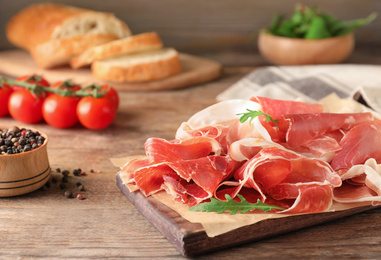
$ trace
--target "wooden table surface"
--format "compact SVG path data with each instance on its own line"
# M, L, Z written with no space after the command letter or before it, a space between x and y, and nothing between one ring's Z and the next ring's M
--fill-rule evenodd
M0 259L152 259L180 259L184 258L166 238L146 220L118 189L115 183L115 176L118 170L111 162L109 158L117 158L144 153L144 141L151 136L172 139L178 126L196 112L216 102L215 97L256 66L244 66L240 67L226 67L221 78L209 83L178 90L155 92L120 92L121 103L116 119L110 127L101 131L88 130L79 126L73 129L59 130L42 123L33 126L49 135L48 152L53 176L61 176L55 172L57 168L71 170L80 168L88 174L84 176L69 176L68 189L74 189L79 180L85 187L86 200L68 199L63 195L64 191L53 183L50 188L21 196L8 198L0 198ZM381 209L376 209L321 225L275 237L203 255L199 259L338 259L375 259L381 256ZM371 52L360 52L354 54L349 62L360 63L381 63ZM20 125L8 116L0 119L0 125ZM232 54L216 56L222 60L232 60ZM260 58L250 64L267 65ZM241 55L240 62L245 63Z

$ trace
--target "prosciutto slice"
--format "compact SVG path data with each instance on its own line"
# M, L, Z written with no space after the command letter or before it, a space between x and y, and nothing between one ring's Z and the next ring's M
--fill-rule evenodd
M234 177L238 184L225 182L221 185L231 185L236 186L235 190L230 195L236 196L243 187L249 187L254 189L260 194L262 201L266 201L269 197L279 201L293 199L294 203L286 212L316 212L326 210L330 208L332 201L332 188L337 187L341 185L341 178L326 162L315 159L308 158L292 152L277 148L273 147L269 148L263 148L258 154L248 161L235 172Z
M339 144L342 148L335 156L332 161L331 166L336 170L344 169L348 169L355 165L360 164L364 164L367 159L373 158L379 163L381 163L381 120L371 121L365 122L359 125L354 127L348 131Z
M157 163L159 162L172 161L187 160L200 158L205 157L211 154L217 155L221 155L221 147L219 142L212 138L201 136L190 139L184 140L173 140L169 141L164 139L158 138L149 138L145 143L145 147L146 153L150 160Z
M309 113L307 114L301 114L281 115L279 122L280 132L284 134L285 141L288 145L293 148L301 146L314 139L325 134L339 130L347 130L357 125L367 121L373 120L373 115L370 113L342 114L326 113Z
M220 133L215 135L216 140L219 140L224 150L227 151L229 146L234 142L246 138L263 138L272 143L272 139L268 131L260 122L259 118L255 118L251 125L248 121L244 123L239 123L240 114L247 112L247 110L262 110L261 104L248 100L227 100L215 104L193 115L188 121L181 124L176 133L176 139L181 140L192 138L196 135L203 135L203 133ZM220 129L218 130L209 131L214 128Z
M343 203L371 201L375 204L381 204L381 164L377 164L375 159L372 158L367 160L364 164L360 164L353 166L340 177L344 180L343 185L334 189L334 200Z
M279 119L282 115L289 114L293 114L316 113L321 113L324 111L324 107L321 104L315 103L312 104L298 101L279 100L263 97L255 96L249 99L261 105L261 111L265 113L270 115L274 119Z
M164 189L163 184L167 187L171 186L172 190L176 190L176 185L172 184L174 180L178 181L177 188L183 186L184 181L189 184L195 184L203 191L201 196L196 199L202 200L212 196L221 182L228 177L231 170L231 162L228 158L219 156L209 156L203 158L173 162L163 162L155 164L151 164L140 168L134 167L123 167L122 172L132 170L134 171L124 176L130 176L130 183L132 179L134 184L144 195L148 196ZM170 179L171 183L166 184L165 181ZM124 182L129 182L126 178ZM135 161L136 164L139 161Z

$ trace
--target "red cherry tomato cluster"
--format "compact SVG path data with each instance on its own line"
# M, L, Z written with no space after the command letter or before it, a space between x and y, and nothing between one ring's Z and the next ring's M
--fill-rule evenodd
M19 77L16 81L12 80L0 79L0 118L9 114L15 119L22 122L31 124L39 122L43 120L50 125L59 128L69 128L75 126L78 122L87 128L96 130L105 128L111 124L115 117L119 104L119 97L117 91L109 85L105 85L99 86L93 85L82 88L80 85L67 81L62 81L51 84L41 76L33 75Z

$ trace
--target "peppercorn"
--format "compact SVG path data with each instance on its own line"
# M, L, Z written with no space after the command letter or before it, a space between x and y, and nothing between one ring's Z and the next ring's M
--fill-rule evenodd
M45 139L38 131L31 131L30 129L18 128L17 126L13 126L12 128L0 130L0 151L1 155L21 153L33 150L38 148L44 143Z
M73 196L72 192L68 190L67 189L64 193L64 195L68 198L72 198Z
M78 200L84 200L85 198L85 196L83 194L79 193L80 194L76 194L78 195L76 196Z
M70 172L67 170L63 170L62 173L63 176L67 177L68 176Z
M80 169L74 169L73 171L73 175L78 176L80 175L81 171Z

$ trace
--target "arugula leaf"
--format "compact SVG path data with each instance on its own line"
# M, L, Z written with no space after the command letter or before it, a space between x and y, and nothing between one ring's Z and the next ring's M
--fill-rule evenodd
M363 19L359 19L351 21L344 22L346 26L343 30L338 33L338 35L343 35L348 33L354 30L359 27L367 25L373 21L377 16L377 13L371 13L369 16Z
M315 16L311 21L311 22L307 31L304 37L306 39L320 39L324 38L331 37L331 35L327 27L327 24L325 19L321 16Z
M274 34L275 33L277 28L278 28L283 19L283 17L278 15L274 15L273 17L269 31Z
M271 116L261 111L255 110L253 110L247 109L248 112L244 113L240 113L236 115L241 115L240 119L238 120L242 123L246 122L250 117L250 119L249 123L251 124L252 120L256 117L263 115L266 116L266 122L269 123L270 121L274 123L277 127L279 127L277 124L278 120L274 120Z
M230 211L230 215L233 215L239 212L242 214L254 209L258 209L266 212L275 209L284 210L284 208L272 205L268 205L262 202L258 198L257 203L251 203L246 200L242 195L238 194L237 195L241 202L234 201L227 193L225 197L228 201L220 201L214 198L210 198L211 202L205 202L189 208L190 211L199 211L212 212L216 212L220 214L226 211Z
M273 20L270 28L268 32L275 35L286 37L295 38L316 39L320 39L344 35L354 30L359 27L367 25L373 21L377 17L377 13L371 13L367 18L350 21L341 21L330 15L321 11L316 7L309 7L302 4L297 4L291 17L288 19L282 16L276 16Z

